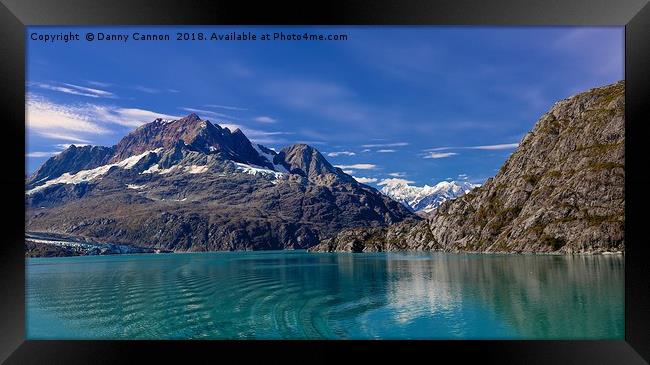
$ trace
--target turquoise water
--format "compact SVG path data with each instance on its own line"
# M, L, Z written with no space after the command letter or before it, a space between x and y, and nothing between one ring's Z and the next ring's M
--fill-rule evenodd
M423 253L319 254L301 251L271 252L240 252L36 258L27 260L27 339L191 339L195 338L252 339L580 339L622 339L624 334L624 258L620 256L542 256Z

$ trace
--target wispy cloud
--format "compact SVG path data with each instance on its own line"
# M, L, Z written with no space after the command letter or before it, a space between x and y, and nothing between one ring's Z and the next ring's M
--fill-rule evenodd
M60 143L58 144L53 144L57 151L35 151L27 153L25 156L29 158L35 158L50 157L60 153L70 147L73 144L65 143ZM75 146L78 147L86 146L88 144L80 143L75 143Z
M103 90L92 88L85 87L77 85L66 83L59 83L53 84L34 82L27 85L32 86L47 90L51 90L68 94L83 96L94 98L98 98L102 97L111 98L116 96L113 93Z
M112 84L104 82L90 80L86 81L89 85L90 85L98 87L107 88L111 86L112 86Z
M396 30L392 34L381 37L359 35L364 38L355 50L363 60L364 66L377 68L382 76L389 76L410 83L421 83L431 79L431 76L445 76L444 72L454 71L449 67L443 67L447 51L446 46L438 46L434 43L411 39L407 40L404 36L409 32Z
M172 88L162 88L162 89L144 86L142 85L136 85L132 87L134 90L150 94L154 94L166 92L173 93L180 93L180 90Z
M64 150L70 147L73 144L64 143L62 144L56 144L53 146L60 150ZM80 147L85 146L88 144L83 144L76 143L74 144L76 147Z
M28 93L26 103L26 122L28 131L36 133L46 138L79 143L88 143L92 136L109 134L114 132L105 124L114 124L129 127L136 127L145 123L150 122L157 118L176 119L179 117L147 110L134 108L124 108L116 106L87 103L75 104L58 104L42 96Z
M213 111L204 109L200 109L188 107L181 107L180 109L185 111L190 112L196 113L204 117L206 117L218 120L223 120L223 119L239 121L239 118L234 116Z
M154 88L146 87L141 85L137 85L133 87L133 89L142 92L152 94L161 92L161 90Z
M273 123L277 122L277 120L271 117L267 116L257 116L259 117L255 117L253 120L260 123Z
M361 164L343 165L336 165L334 166L342 169L363 170L369 170L376 169L378 166L374 164L364 163L359 163Z
M580 27L564 33L550 45L554 49L562 55L571 54L575 55L581 61L581 71L591 73L594 75L607 77L612 81L624 78L624 28L615 29L598 27Z
M510 149L517 148L519 144L517 143L511 143L507 144L500 144L490 145L476 146L468 147L469 149L488 150L497 150Z
M72 88L83 91L83 92L87 92L91 94L96 95L100 97L114 97L114 94L110 92L103 90L94 88L90 88L72 84L66 83L62 83L65 85Z
M143 109L133 108L124 108L112 106L98 105L88 105L87 110L91 117L96 120L107 122L129 127L136 127L159 118L172 120L181 118L178 116L170 115Z
M296 133L292 132L276 131L259 131L259 132L264 134L265 135L292 135Z
M212 104L207 104L209 105L205 105L205 107L223 109L227 110L240 111L244 111L248 110L247 108L243 108L239 107L222 105Z
M381 149L376 151L379 153L393 153L397 151L393 149L392 149Z
M45 138L56 140L68 141L73 142L77 145L78 143L89 144L91 140L83 138L79 136L75 133L55 132L47 130L41 130L34 128L34 132Z
M311 140L299 140L294 143L300 143L310 145L325 145L329 144L325 141Z
M283 79L270 81L260 89L262 93L274 99L279 103L292 109L302 111L325 118L340 121L354 121L356 122L366 120L370 112L369 108L355 101L355 93L342 85L327 81L307 79Z
M426 159L438 159L451 157L459 154L455 153L456 152L430 152L423 157Z
M360 146L362 147L367 148L371 148L390 147L395 147L406 146L410 144L407 142L396 142L396 143L376 144L367 144Z
M501 150L517 148L520 143L506 143L504 144L483 145L473 146L467 146L449 147L451 146L443 147L439 147L428 149L423 150L425 151L441 151L461 149L487 150Z
M255 74L252 69L249 68L245 66L240 63L230 63L232 64L228 64L223 68L227 69L227 73L234 76L241 78L250 78L254 76Z
M354 179L358 182L364 184L370 183L374 183L378 181L378 179L377 178L359 177L353 176Z
M68 141L79 142L87 142L85 135L93 135L110 133L110 131L95 123L90 121L86 113L78 108L72 106L56 104L45 98L28 94L26 102L26 122L28 130L33 131L48 138L54 138Z
M406 175L406 173L404 172L395 172L387 174L392 177L405 177Z
M332 136L332 135L326 132L319 131L307 128L301 128L296 129L296 133L304 139L308 141L320 141L324 144L327 144Z
M49 157L59 153L59 151L43 152L33 151L35 152L26 153L26 157L35 158Z
M352 175L356 172L353 170L341 170L345 173L349 175Z
M335 157L343 155L348 156L355 156L356 154L356 153L349 151L339 151L337 152L328 152L327 155L329 157Z

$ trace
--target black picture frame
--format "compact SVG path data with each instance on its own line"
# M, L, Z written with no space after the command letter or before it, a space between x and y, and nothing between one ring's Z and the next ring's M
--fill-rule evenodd
M273 362L328 360L344 361L360 355L366 358L392 356L408 361L450 359L454 362L473 359L483 362L541 364L642 364L650 361L650 270L648 248L643 228L646 223L645 210L650 206L647 192L650 182L644 171L650 166L645 148L648 138L650 71L650 7L647 0L572 0L523 1L519 0L461 1L329 1L323 4L266 2L259 4L231 1L132 0L123 2L70 0L0 0L0 81L2 117L0 192L3 211L1 222L4 239L0 247L0 360L10 364L52 363L73 364L134 362L138 357L153 363L178 358L193 362L218 362L234 356L240 363L257 357ZM625 340L617 341L37 341L25 340L24 176L25 156L25 27L31 25L115 25L119 24L138 25L250 25L254 24L385 25L610 25L625 26L626 132L626 167Z

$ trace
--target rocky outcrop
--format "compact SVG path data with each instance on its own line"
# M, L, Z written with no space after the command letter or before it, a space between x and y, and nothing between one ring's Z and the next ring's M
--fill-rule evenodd
M62 233L92 238L98 241L177 251L256 250L296 248L307 248L345 228L358 227L379 227L409 219L418 219L404 207L371 187L359 183L339 169L334 167L314 148L303 144L290 146L277 153L260 145L254 146L241 131L230 131L192 115L176 121L157 120L139 128L127 136L113 148L115 152L103 166L91 166L55 179L33 182L26 194L27 214L26 221L27 230L51 233Z
M558 102L540 118L531 132L526 135L495 177L489 179L484 185L457 199L443 203L429 219L416 223L401 223L386 228L358 229L344 231L314 247L312 251L367 251L426 250L488 252L592 253L624 250L625 163L624 132L624 81L590 90Z
M295 144L284 148L280 151L274 159L274 162L283 165L290 173L298 174L308 179L309 181L317 183L323 182L326 184L336 181L340 181L348 183L352 183L357 182L352 177L346 174L340 169L331 165L316 149L305 144Z

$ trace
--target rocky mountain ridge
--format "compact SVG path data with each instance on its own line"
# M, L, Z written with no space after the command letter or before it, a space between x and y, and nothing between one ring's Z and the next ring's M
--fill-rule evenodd
M421 186L414 186L402 179L389 179L382 182L381 192L404 205L412 211L426 216L437 208L445 201L456 198L470 192L473 189L480 186L480 184L475 184L465 181L443 181L431 186L427 185Z
M484 185L459 198L441 204L431 218L418 222L403 222L385 227L355 228L342 231L311 249L319 252L341 251L364 252L370 251L431 250L454 252L493 252L580 253L619 252L624 251L625 161L625 119L624 80L613 84L588 90L558 102L538 120L532 131L526 135L495 177L488 179Z
M383 226L409 219L418 219L405 208L371 187L359 183L339 169L334 167L313 147L302 144L285 147L278 153L263 146L253 144L239 129L233 132L191 114L182 119L170 121L159 119L138 128L112 147L71 147L46 161L26 182L27 231L70 235L117 244L129 244L164 250L181 251L244 250L307 248L345 228L364 226Z

